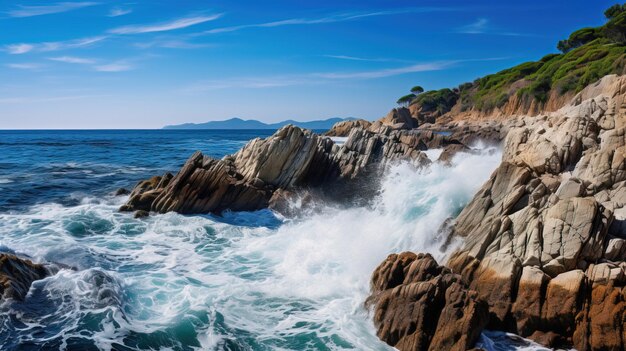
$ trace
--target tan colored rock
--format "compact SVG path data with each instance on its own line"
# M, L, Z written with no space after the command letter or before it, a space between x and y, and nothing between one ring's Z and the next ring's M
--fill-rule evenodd
M551 330L566 335L571 335L575 327L575 318L580 308L581 296L584 292L585 274L580 270L573 270L559 275L552 279L548 284L544 305L542 311L542 316L545 324L549 325Z
M390 111L386 116L374 122L369 128L373 131L379 131L382 126L386 126L394 130L410 129L417 128L419 123L410 113L409 109L403 107L401 108L395 108Z
M374 320L378 336L390 345L401 351L410 350L466 350L473 347L480 334L487 322L487 306L477 298L476 293L467 289L460 276L452 273L447 269L438 265L430 255L407 253L390 255L375 271L372 277L372 294L367 303L374 307Z
M515 303L512 308L513 317L516 321L517 333L522 336L529 336L541 327L541 309L544 299L545 291L550 280L549 276L537 267L527 266L523 268L521 276L519 280L518 289Z
M372 123L366 120L358 119L359 120L346 121L342 121L337 123L328 131L324 135L328 136L337 137L347 137L352 129L358 128L367 129L371 126Z

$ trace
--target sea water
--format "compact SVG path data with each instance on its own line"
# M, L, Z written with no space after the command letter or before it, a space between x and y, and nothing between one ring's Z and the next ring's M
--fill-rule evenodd
M382 179L379 195L367 205L327 205L298 219L287 220L269 210L188 217L173 213L154 215L141 220L117 211L126 198L111 195L118 187L132 187L137 181L168 171L175 172L196 149L216 158L234 152L252 138L269 136L272 131L162 131L0 131L0 251L26 255L37 262L55 262L69 267L33 284L24 302L7 302L0 306L0 349L150 350L392 350L376 337L370 314L364 307L372 271L388 254L402 251L429 252L441 261L446 258L437 229L446 218L457 215L499 163L501 155L497 150L485 148L477 155L458 155L449 168L436 164L419 171L405 164L394 165ZM481 345L491 350L540 349L505 333L486 333L481 337Z

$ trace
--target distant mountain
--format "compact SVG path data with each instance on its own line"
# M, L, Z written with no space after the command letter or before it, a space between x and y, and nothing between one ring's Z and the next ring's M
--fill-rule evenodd
M335 123L348 120L353 120L356 118L339 118L337 117L324 120L320 120L304 122L289 120L270 124L255 120L244 120L240 118L233 118L221 121L211 121L204 123L188 123L177 125L172 125L166 126L162 129L273 129L271 130L278 129L288 124L292 124L307 129L315 129L326 130L331 128Z

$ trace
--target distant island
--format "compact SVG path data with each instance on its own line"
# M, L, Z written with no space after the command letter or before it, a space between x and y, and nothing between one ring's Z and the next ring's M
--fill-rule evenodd
M328 130L335 124L339 122L355 120L353 117L343 118L336 117L323 120L308 121L304 122L292 120L286 120L281 122L268 124L257 120L246 120L239 118L233 118L221 121L211 121L203 123L187 123L176 125L169 125L162 128L165 129L270 129L274 130L290 124L303 128L308 129Z

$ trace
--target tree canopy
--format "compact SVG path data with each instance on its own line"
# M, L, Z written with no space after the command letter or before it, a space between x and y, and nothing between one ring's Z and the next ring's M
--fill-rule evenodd
M413 94L409 94L404 96L403 96L397 100L397 104L405 106L411 103L411 101L417 96Z
M626 4L616 4L608 8L604 13L605 17L610 20L616 17L620 14L624 12L626 12Z
M423 87L419 86L415 86L410 90L413 94L417 94L416 95L424 92L424 91Z

